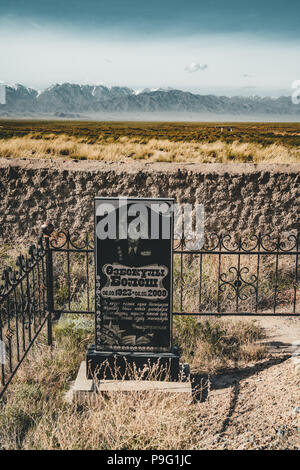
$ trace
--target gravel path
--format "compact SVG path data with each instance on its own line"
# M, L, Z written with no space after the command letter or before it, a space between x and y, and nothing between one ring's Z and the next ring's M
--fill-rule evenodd
M210 390L206 401L199 404L201 413L205 421L205 425L200 432L200 449L285 449L300 450L300 370L296 367L297 355L297 347L294 343L299 341L298 349L299 353L298 360L300 364L300 319L266 318L258 320L266 330L268 337L265 341L271 345L271 357L259 363L249 365L242 369L238 369L211 378Z

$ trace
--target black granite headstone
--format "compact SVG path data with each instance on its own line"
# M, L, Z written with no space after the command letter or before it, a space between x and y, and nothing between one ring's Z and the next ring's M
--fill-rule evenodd
M95 344L90 347L87 356L88 377L109 378L129 377L125 370L140 369L157 364L158 378L164 379L167 370L172 380L177 380L179 372L179 358L178 351L172 347L172 293L173 207L174 199L99 198L95 198L95 296L96 327Z

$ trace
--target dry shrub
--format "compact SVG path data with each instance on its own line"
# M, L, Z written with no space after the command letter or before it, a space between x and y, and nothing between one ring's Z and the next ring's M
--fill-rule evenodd
M38 385L43 397L48 398L50 392L55 394L64 389L74 377L78 370L80 363L85 358L85 348L79 346L72 336L70 337L64 337L63 342L57 343L54 348L50 348L45 344L40 342L34 346L29 357L18 371L17 378L17 382L32 383Z
M245 362L249 362L261 360L265 358L268 354L265 346L261 344L257 344L253 343L249 342L251 343L246 343L241 345L240 348L241 360Z
M16 261L19 255L21 254L25 255L28 254L28 246L18 244L14 245L6 244L4 243L0 245L0 271L7 267L16 268Z
M268 354L266 348L256 342L264 337L263 330L253 321L230 319L212 319L208 320L203 317L197 319L194 317L179 317L175 318L174 324L175 328L174 333L175 340L182 351L184 360L190 364L192 371L197 373L202 372L212 373L225 368L255 360L259 360L265 358Z

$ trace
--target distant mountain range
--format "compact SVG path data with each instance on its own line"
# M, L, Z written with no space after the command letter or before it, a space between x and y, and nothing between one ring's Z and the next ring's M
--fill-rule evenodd
M4 117L25 116L53 116L65 118L78 118L82 116L106 113L160 113L165 112L182 113L186 112L203 114L207 113L237 115L300 115L300 105L293 104L290 97L283 96L275 99L268 97L234 97L194 94L189 92L173 89L146 89L138 91L125 87L108 87L100 85L95 86L64 83L54 85L41 92L18 84L13 86L5 85L6 104L0 104L0 116Z

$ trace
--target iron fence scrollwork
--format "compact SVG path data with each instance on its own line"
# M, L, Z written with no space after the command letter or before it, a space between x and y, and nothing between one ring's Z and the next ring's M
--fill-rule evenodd
M49 311L47 299L47 257L50 251L46 249L44 237L41 237L36 245L31 245L26 255L20 254L17 259L14 265L6 267L2 273L0 284L0 341L1 345L0 360L0 397L2 396L10 383L46 322L48 322L49 333L51 330L51 311Z
M173 315L218 316L263 316L270 315L300 317L300 271L299 262L300 232L298 227L297 231L279 236L258 234L235 237L231 234L207 233L202 249L190 250L184 239L175 241L173 253ZM52 345L52 321L63 314L94 314L94 297L95 293L94 278L94 238L88 234L71 233L67 231L55 231L51 222L42 226L42 235L36 245L30 246L27 255L19 255L15 264L3 270L0 285L0 397L2 396L43 327L47 325L48 344Z

